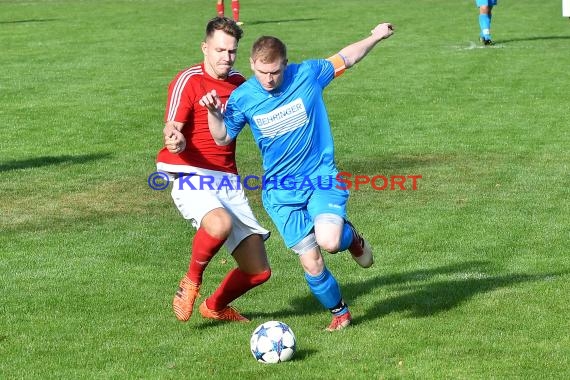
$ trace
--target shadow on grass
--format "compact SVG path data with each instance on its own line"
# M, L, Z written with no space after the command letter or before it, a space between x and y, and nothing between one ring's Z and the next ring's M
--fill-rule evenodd
M296 19L288 19L268 20L264 20L250 21L246 22L246 25L260 25L265 24L284 23L301 22L310 21L314 21L318 19L316 18L298 18Z
M570 39L570 36L534 36L536 37L517 38L502 40L496 40L495 43L499 44L506 44L516 42L533 41L554 40L561 40Z
M37 157L21 160L17 160L0 163L0 172L40 167L70 164L82 164L88 162L107 158L112 155L109 153L99 153L95 154L89 154L74 156L70 155L52 156L45 156Z
M366 157L358 160L352 159L338 159L337 166L340 171L345 171L354 174L394 174L402 172L408 172L428 166L429 167L439 163L449 163L452 157L434 155L402 156L389 155L389 156Z
M392 293L396 291L402 294L379 299L377 303L371 306L364 315L360 316L356 313L354 323L377 319L392 313L401 313L410 318L428 317L457 307L479 294L490 292L502 288L510 287L522 283L539 281L565 274L566 273L528 274L486 275L489 262L475 261L462 263L422 270L378 276L362 282L346 283L340 282L343 295L349 304L360 295L368 293L374 289L385 288ZM289 309L271 313L249 313L250 317L262 319L266 318L276 319L323 313L324 311L311 294L303 297L294 298Z
M12 24L29 23L33 23L46 22L55 21L59 19L25 19L23 20L14 20L0 21L0 25L3 24Z
M359 283L354 283L343 286L348 299L352 299L375 288L400 286L395 290L401 291L401 295L388 297L378 302L370 308L364 316L355 319L356 324L360 320L373 320L392 313L402 313L411 318L428 317L455 308L468 301L476 295L514 286L523 283L542 281L565 274L561 272L540 274L530 274L516 273L500 275L489 275L485 274L488 262L473 261L464 263L436 268L378 277ZM433 279L444 275L452 278Z

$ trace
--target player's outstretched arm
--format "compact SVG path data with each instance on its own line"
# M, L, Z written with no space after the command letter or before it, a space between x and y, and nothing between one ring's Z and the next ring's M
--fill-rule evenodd
M204 95L199 102L200 105L206 107L208 110L208 120L209 128L213 138L217 145L228 145L232 140L227 134L227 130L223 120L223 115L221 110L222 106L222 102L214 89Z
M388 38L395 32L391 23L380 23L371 32L370 36L349 45L338 52L344 58L345 68L350 68L364 58L376 45L380 41Z

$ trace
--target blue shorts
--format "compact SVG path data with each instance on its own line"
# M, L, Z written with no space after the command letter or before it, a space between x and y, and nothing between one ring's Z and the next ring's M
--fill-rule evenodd
M477 7L486 6L493 6L497 5L498 0L474 0L476 1L476 5Z
M332 185L330 189L294 189L290 190L280 189L271 189L263 191L262 198L264 207L279 231L287 247L292 248L310 233L314 228L314 219L317 215L328 213L338 215L344 219L346 216L346 207L349 196L348 190L340 189Z

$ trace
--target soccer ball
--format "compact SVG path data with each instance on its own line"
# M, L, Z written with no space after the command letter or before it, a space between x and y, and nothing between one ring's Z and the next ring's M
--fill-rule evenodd
M254 331L250 340L250 346L252 354L257 361L268 364L278 363L290 360L296 352L296 339L294 333L287 324L279 321L268 321L258 326Z

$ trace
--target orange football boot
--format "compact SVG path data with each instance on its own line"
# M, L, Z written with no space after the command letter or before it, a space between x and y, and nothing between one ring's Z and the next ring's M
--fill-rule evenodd
M217 311L212 310L208 308L204 300L199 307L200 314L205 318L226 321L249 322L249 320L240 314L237 310L230 306L227 306L221 310Z
M179 288L174 297L173 302L173 309L176 316L178 320L183 321L188 321L188 320L192 314L193 307L196 299L200 296L199 293L199 286L195 284L186 276L184 276L179 285Z

